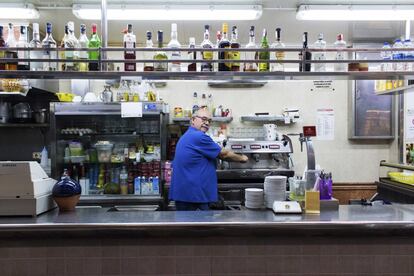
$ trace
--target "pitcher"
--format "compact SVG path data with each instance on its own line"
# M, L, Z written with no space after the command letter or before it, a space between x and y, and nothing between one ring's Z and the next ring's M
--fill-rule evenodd
M105 85L104 87L104 91L102 92L101 93L99 97L101 101L105 103L112 102L113 98L113 94L110 88L112 87L109 85Z

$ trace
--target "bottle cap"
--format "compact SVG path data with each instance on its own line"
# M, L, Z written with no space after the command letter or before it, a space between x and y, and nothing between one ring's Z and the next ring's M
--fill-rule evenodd
M20 26L20 33L22 34L26 34L26 26Z
M323 33L320 33L318 37L319 40L323 40Z
M337 40L343 40L343 36L344 38L343 34L338 34L337 36Z
M195 43L195 38L194 37L190 37L189 39L189 43L190 45L194 45Z
M97 25L96 24L92 24L92 32L95 33L97 32Z
M173 32L177 32L177 24L176 23L172 23L171 26L171 31Z
M133 32L132 31L132 24L128 24L127 27L128 34L129 33Z
M152 33L149 31L147 31L146 34L147 40L151 40L152 38Z
M210 26L208 25L206 25L204 26L205 30L209 30Z
M67 23L68 29L69 31L74 32L74 22L70 21Z
M80 27L80 31L81 33L85 33L86 31L86 25L85 24L81 24Z
M223 23L222 26L222 32L224 33L228 33L228 24L227 23Z

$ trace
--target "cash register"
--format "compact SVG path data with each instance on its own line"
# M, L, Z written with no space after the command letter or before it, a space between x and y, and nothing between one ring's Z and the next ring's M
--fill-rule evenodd
M39 163L32 161L0 161L0 216L36 216L56 207L56 206L52 198L52 189L56 181L48 176Z

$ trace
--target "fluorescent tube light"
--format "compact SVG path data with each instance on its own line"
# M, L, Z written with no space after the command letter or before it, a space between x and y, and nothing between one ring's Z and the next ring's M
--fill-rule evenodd
M141 5L110 5L107 10L107 16L108 20L170 20L174 21L187 20L206 20L210 21L215 20L223 21L242 20L257 20L262 14L262 5L155 5L151 6ZM72 8L73 14L80 19L89 20L100 20L101 16L101 11L100 6L84 4L75 4Z
M301 20L313 20L350 21L402 21L414 19L414 5L300 5L297 11L296 19Z
M31 4L17 3L0 3L0 19L12 19L16 20L21 19L38 19L39 17L39 13L37 9Z

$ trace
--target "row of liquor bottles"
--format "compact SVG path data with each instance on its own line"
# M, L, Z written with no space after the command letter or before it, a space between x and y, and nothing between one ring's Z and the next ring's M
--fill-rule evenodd
M171 39L167 46L174 51L162 51L164 44L163 31L159 30L157 34L158 49L154 52L150 51L144 51L144 58L149 61L143 64L143 71L169 71L173 72L188 71L200 71L204 72L217 71L259 71L263 72L270 71L284 71L285 46L281 39L281 28L277 28L275 33L276 39L274 43L269 43L267 30L263 29L260 45L256 45L255 34L255 27L251 26L249 32L249 41L245 47L247 49L262 48L270 51L246 51L243 59L241 59L241 45L238 40L238 31L237 26L232 26L230 40L228 36L229 28L225 22L222 26L222 30L217 32L216 36L217 40L215 44L210 39L210 26L205 24L203 41L197 47L194 36L189 38L189 49L200 47L206 51L188 51L187 59L180 50L182 46L178 39L177 26L174 22L171 26ZM46 23L46 37L40 42L39 27L38 23L33 23L33 39L28 43L27 36L27 29L24 25L20 27L20 36L17 42L12 34L4 42L3 35L3 27L0 25L0 47L39 48L44 48L38 51L27 51L23 50L13 51L6 49L0 52L0 57L17 58L16 62L0 63L0 70L14 70L55 71L59 70L68 71L100 71L99 65L100 53L97 48L101 47L101 41L96 31L96 25L92 24L92 34L89 39L86 34L86 26L81 23L79 40L75 35L75 27L73 22L68 22L65 26L65 34L60 43L60 47L66 50L59 52L53 49L58 46L52 35L52 23ZM136 37L133 33L132 25L128 24L123 38L124 56L124 71L137 71L137 63L130 61L136 59L136 51L131 48L136 48ZM303 50L299 54L299 60L326 60L326 53L322 51L311 53L308 49L307 31L303 36ZM339 34L333 46L338 49L335 58L339 60L344 60L347 53L340 50L347 47L342 34ZM20 61L17 59L29 59L64 59L68 61L59 63L53 61L39 62ZM313 48L326 49L326 44L321 33ZM145 48L149 49L153 48L152 33L147 30ZM334 71L347 71L347 64L339 63L334 66ZM326 65L322 63L315 63L313 71L326 71ZM305 63L303 67L299 62L299 71L311 71L311 63ZM222 49L230 48L236 51L208 51L213 48ZM182 59L195 60L201 59L201 63L181 62ZM13 33L13 25L9 23L9 33ZM77 50L77 48L92 48L87 51ZM243 62L243 60L258 60L258 62ZM84 60L84 62L74 61L70 59ZM277 62L266 62L274 59ZM216 63L212 60L220 60ZM150 62L154 60L159 62Z

